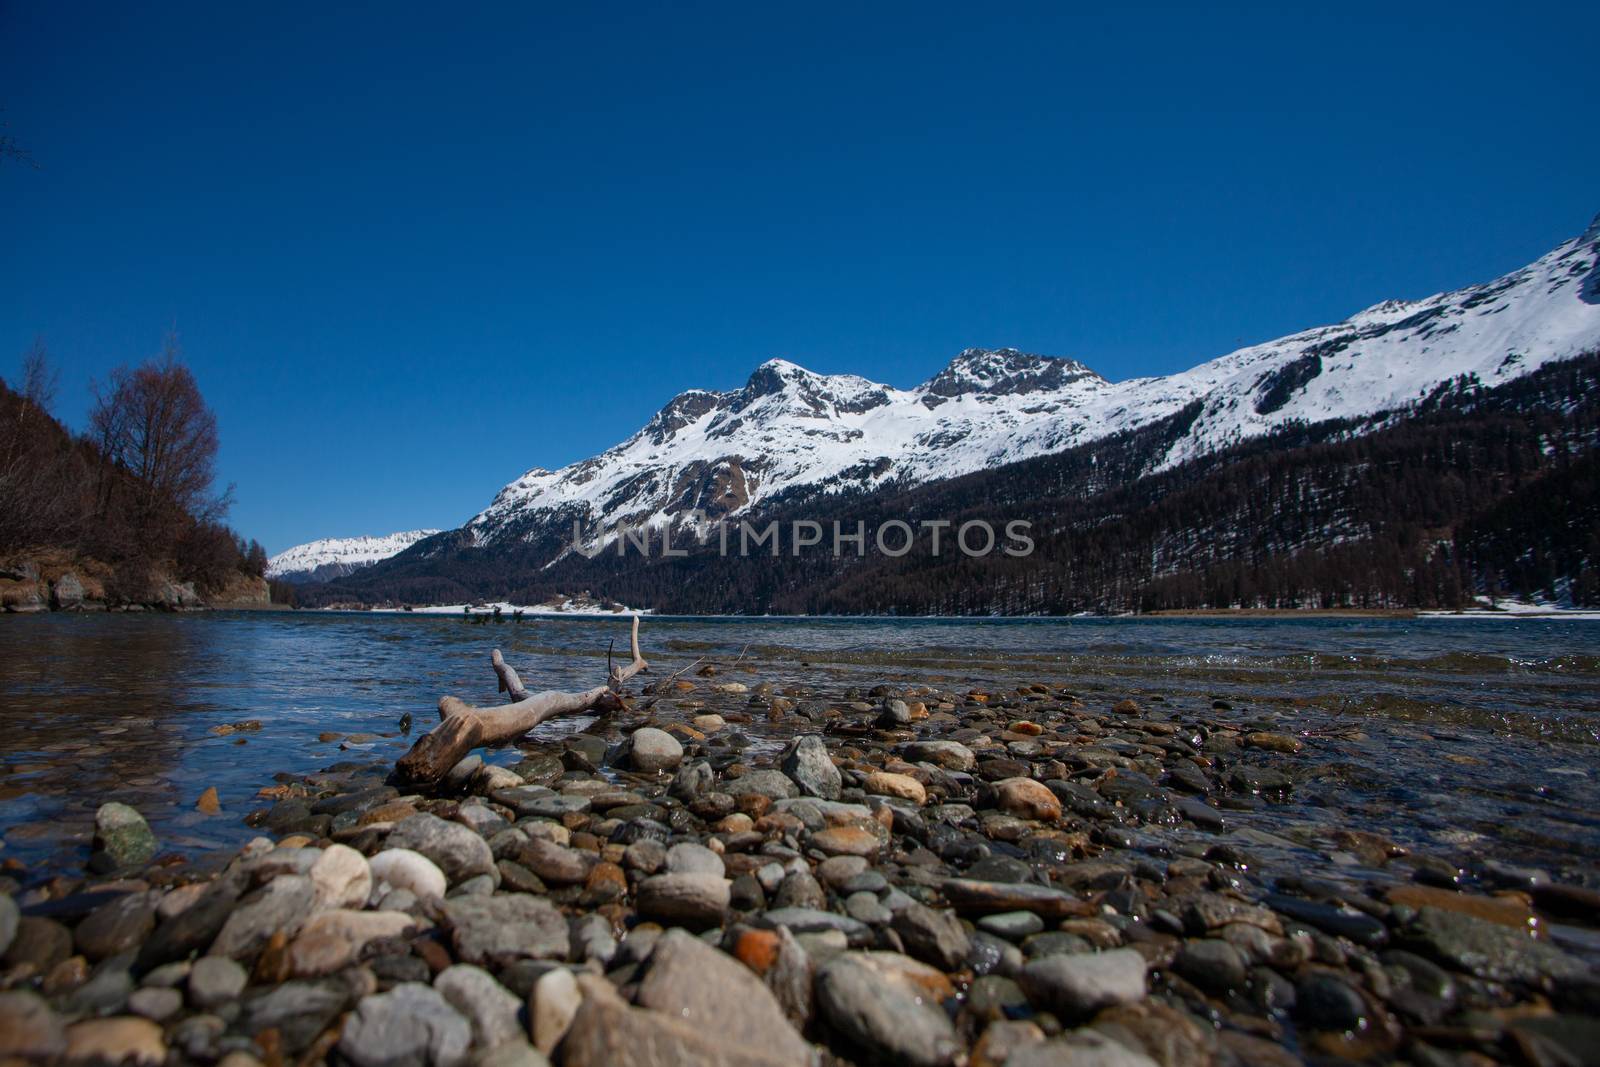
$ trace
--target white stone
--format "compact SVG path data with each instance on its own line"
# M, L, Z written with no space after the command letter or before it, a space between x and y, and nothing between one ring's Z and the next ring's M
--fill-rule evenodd
M572 971L558 967L542 975L535 984L530 1000L531 1028L535 1046L542 1054L549 1055L564 1036L581 1004L582 998Z
M448 883L442 870L431 860L419 853L408 849L394 848L377 853L368 863L374 895L380 897L392 889L406 889L419 899L442 898L447 890Z
M367 860L361 853L345 845L335 844L328 846L308 871L316 893L316 909L360 908L366 903L372 889L372 877Z

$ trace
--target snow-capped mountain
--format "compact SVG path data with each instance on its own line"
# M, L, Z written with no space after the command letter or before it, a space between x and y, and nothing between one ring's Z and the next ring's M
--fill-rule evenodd
M819 375L781 359L763 363L740 389L724 392L692 390L675 397L634 435L604 453L553 472L535 468L508 485L463 530L467 543L483 547L570 531L576 519L601 543L617 525L660 525L696 508L713 518L829 491L924 483L1058 451L1150 424L1199 401L1200 414L1150 469L1161 469L1295 421L1311 422L1407 408L1441 384L1466 375L1490 387L1555 361L1600 347L1600 223L1598 216L1586 232L1522 269L1490 282L1415 301L1385 301L1344 321L1242 349L1172 376L1111 382L1075 360L1030 355L1011 349L967 349L930 380L904 390L851 375Z
M384 536L321 539L293 547L270 558L265 574L269 579L293 582L327 581L346 576L358 570L395 555L421 540L440 532L436 530L416 530L394 533Z

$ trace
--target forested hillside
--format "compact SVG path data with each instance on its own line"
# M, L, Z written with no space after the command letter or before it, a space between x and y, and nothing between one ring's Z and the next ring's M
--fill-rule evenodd
M92 606L196 607L205 600L264 601L266 554L259 544L241 539L224 521L230 494L215 491L216 422L188 368L177 360L175 349L138 367L119 369L97 389L87 432L75 436L49 412L57 381L39 347L25 361L14 387L0 378L0 607L11 610Z

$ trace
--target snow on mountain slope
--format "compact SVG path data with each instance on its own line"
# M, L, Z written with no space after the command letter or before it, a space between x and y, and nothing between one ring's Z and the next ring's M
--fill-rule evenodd
M578 520L598 543L618 524L657 525L696 508L710 517L739 514L753 505L843 488L874 489L891 482L923 483L1065 449L1151 423L1200 400L1202 413L1156 467L1169 466L1297 420L1311 422L1405 408L1440 384L1466 374L1490 386L1600 346L1600 223L1598 216L1585 233L1522 269L1490 282L1412 302L1385 301L1342 322L1245 348L1173 376L1109 382L1079 362L1001 350L968 349L931 380L906 391L851 375L817 375L783 359L763 363L741 389L725 392L690 390L673 399L635 435L600 455L553 472L535 468L507 486L465 529L481 546L561 529L563 541Z
M344 576L384 559L392 557L418 541L439 532L435 530L417 530L394 533L384 536L323 539L292 547L270 558L265 575L269 579L289 581L324 581Z

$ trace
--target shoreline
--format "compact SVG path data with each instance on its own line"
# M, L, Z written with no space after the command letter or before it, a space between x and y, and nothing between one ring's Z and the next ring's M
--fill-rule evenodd
M1567 1041L1600 974L1600 892L1571 876L1589 864L1577 854L1549 876L1517 866L1493 847L1442 853L1409 845L1407 817L1383 834L1352 818L1361 794L1326 791L1321 768L1365 759L1376 723L1254 701L1224 685L1225 699L1150 696L1140 682L1083 692L1071 681L945 686L888 665L878 685L775 685L768 664L739 657L648 679L624 710L462 760L435 786L396 780L393 760L415 736L360 742L343 760L304 776L260 774L255 803L212 814L261 835L243 848L177 856L128 808L103 806L87 871L7 867L0 888L21 914L5 958L0 1024L22 1003L50 1058L111 1032L151 1060L320 1063L334 1052L354 1067L379 1067L393 1058L389 1031L423 1044L443 1038L499 1067L630 1065L638 1048L669 1049L679 1062L799 1063L819 1053L849 1060L1006 1061L1001 1051L1118 1042L1128 1056L1219 1063L1294 1063L1295 1051L1350 1058L1418 1053L1448 1032L1454 1046L1503 1063L1527 1040ZM789 737L783 750L746 735ZM1569 1028L1527 1030L1541 1017ZM406 1029L422 1016L434 1037Z
M1038 622L1211 619L1290 620L1372 619L1403 620L1462 619L1600 621L1600 609L1529 608L1518 610L1479 608L1457 610L1400 608L1390 609L1297 609L1285 608L1163 609L1141 613L1046 615L854 615L663 614L652 609L594 610L566 610L532 606L517 606L502 602L501 621L511 621L513 611L522 610L525 618L610 619L635 615L658 620L790 621L825 624L836 621L1013 623ZM448 617L495 618L492 607L465 611L463 604L421 608L356 608L334 607L292 609L310 613L345 614L418 615Z

